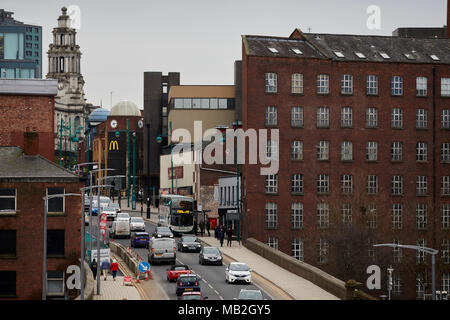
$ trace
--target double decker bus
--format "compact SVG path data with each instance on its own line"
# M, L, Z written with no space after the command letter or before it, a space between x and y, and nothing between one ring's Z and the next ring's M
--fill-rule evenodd
M193 198L184 196L167 194L165 195L161 195L158 210L158 226L168 226L175 235L186 233L193 233L194 219L194 202Z

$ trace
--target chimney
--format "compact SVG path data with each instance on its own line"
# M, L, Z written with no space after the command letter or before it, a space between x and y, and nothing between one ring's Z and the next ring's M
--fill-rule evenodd
M38 155L39 153L39 136L37 132L24 132L24 154L27 155Z
M446 25L447 38L450 39L450 24L449 26L450 18L450 0L447 0L447 27Z

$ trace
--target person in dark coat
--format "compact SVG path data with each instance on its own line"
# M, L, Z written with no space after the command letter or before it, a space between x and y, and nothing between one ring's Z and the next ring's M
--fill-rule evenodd
M222 248L223 246L223 245L225 234L224 229L221 227L219 230L219 239L221 246Z
M94 280L96 280L97 272L97 267L98 267L95 257L91 263L91 266L90 267L93 273Z
M217 225L215 229L215 238L218 239L219 239L219 235L220 227Z
M204 223L202 220L199 225L200 229L200 233L202 237L204 233Z
M227 246L231 246L232 238L232 231L230 227L229 227L226 232L227 238Z
M197 222L195 219L193 227L194 229L194 235L197 235Z
M210 235L210 223L209 219L206 219L206 230L208 234L208 238Z

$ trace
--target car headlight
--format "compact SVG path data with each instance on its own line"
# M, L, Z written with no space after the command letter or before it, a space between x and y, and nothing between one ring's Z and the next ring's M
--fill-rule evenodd
M160 238L162 236L159 234L156 236Z
M187 247L187 245L185 244L181 245L184 247Z

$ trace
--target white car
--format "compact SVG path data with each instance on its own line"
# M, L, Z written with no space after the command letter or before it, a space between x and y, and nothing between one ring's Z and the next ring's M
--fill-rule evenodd
M102 214L106 214L107 216L107 220L114 220L117 215L117 213L115 209L110 207L107 207L103 209Z
M129 214L125 212L119 212L121 213L117 213L115 220L118 220L119 218L122 219L128 219L129 222L130 220L131 219Z
M233 262L226 268L225 275L225 279L227 283L244 282L248 284L251 284L251 270L246 263L238 262Z
M130 230L133 231L145 231L145 223L143 219L144 218L138 217L132 217L130 223Z

